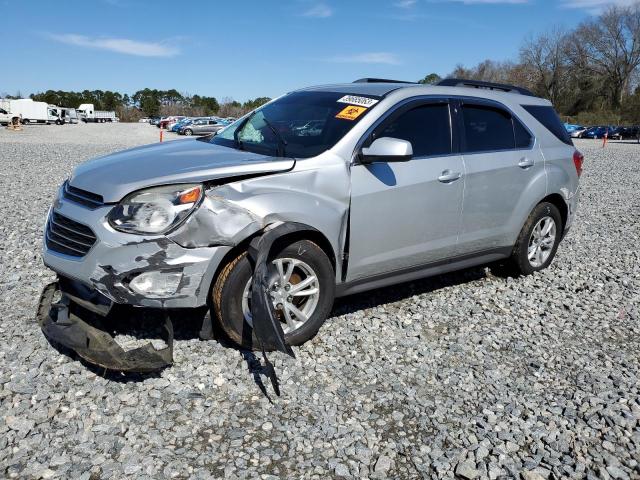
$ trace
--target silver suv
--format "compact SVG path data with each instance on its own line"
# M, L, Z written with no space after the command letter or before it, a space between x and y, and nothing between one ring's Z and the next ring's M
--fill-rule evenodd
M207 309L214 327L242 347L287 350L312 338L330 313L334 298L472 266L498 262L523 275L548 267L576 212L582 161L550 103L522 89L507 85L452 79L430 86L378 79L363 79L353 83L306 88L284 95L243 117L215 136L144 146L82 163L61 187L45 226L44 263L59 275L58 287L67 301L104 316L117 304L162 309L176 319L176 309Z

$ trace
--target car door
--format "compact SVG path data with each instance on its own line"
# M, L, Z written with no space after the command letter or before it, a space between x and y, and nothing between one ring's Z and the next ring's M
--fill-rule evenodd
M544 161L538 149L534 149L534 137L519 119L504 106L496 102L475 99L469 100L460 100L458 123L460 128L461 148L466 171L461 231L459 241L458 254L464 255L513 245L515 224L514 213L519 207L521 198L527 187L539 175L544 175Z
M218 130L217 121L213 120L209 120L208 122L207 120L207 124L204 131L206 133L212 133Z
M202 133L205 126L206 121L201 119L200 119L193 121L192 128L193 132L196 134Z
M450 257L454 253L459 230L464 180L463 161L457 150L457 138L452 134L450 105L447 99L414 101L399 107L377 126L362 146L367 146L377 138L390 137L411 141L414 158L405 162L374 163L366 165L355 163L351 170L351 187L350 236L347 282L421 266Z

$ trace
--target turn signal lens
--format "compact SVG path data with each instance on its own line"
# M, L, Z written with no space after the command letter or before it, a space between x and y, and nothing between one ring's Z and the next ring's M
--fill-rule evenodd
M578 176L580 177L582 173L583 167L584 156L577 150L576 149L573 155L573 160L576 170Z
M189 204L197 202L200 198L201 194L201 186L196 186L182 193L179 197L179 204Z

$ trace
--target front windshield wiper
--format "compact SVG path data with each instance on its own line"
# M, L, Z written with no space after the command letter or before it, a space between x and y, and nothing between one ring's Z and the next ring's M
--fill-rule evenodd
M281 134L267 119L264 115L262 121L267 125L277 138L279 142L279 146L278 150L276 154L277 156L286 157L286 147L288 144Z

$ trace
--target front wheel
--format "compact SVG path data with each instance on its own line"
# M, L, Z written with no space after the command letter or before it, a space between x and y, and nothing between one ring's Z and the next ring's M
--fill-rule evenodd
M193 132L191 129L187 129L184 131L184 135L189 136L190 136L194 133Z
M329 314L333 304L335 289L335 276L331 262L319 246L309 240L300 240L273 250L277 252L269 258L269 270L270 274L269 293L284 332L286 342L290 345L300 345L312 338L320 328ZM253 267L245 252L225 266L212 288L213 312L219 327L232 341L244 348L259 349L259 344L253 332L253 321L251 313L251 290ZM268 350L276 349L276 345L263 345Z
M519 235L508 263L511 270L517 274L528 275L534 272L547 268L554 258L562 236L563 223L560 213L556 206L547 202L542 202L536 206L529 216Z

